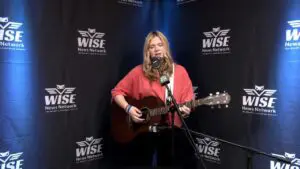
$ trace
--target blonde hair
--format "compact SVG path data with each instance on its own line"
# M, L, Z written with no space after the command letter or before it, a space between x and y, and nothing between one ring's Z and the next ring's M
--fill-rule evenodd
M159 31L153 31L155 32L150 32L147 36L145 40L143 54L144 59L143 60L143 71L145 75L150 81L154 81L158 79L159 77L159 73L162 74L168 74L169 76L173 74L173 61L170 50L169 45L169 43L166 37ZM163 59L160 67L158 70L154 69L152 69L152 67L149 49L151 40L156 37L158 37L162 41L165 51Z

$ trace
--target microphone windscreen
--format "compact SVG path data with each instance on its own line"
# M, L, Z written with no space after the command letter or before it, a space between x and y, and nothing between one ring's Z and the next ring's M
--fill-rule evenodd
M160 57L155 56L151 58L151 64L153 69L159 69L161 64L161 59L162 61L161 57Z

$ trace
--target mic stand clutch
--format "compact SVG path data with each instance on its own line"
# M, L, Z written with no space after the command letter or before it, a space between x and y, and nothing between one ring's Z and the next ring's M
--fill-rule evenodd
M201 160L201 163L204 169L206 169L206 167L202 158L202 157L199 152L189 129L182 116L179 109L179 106L176 101L168 85L170 83L169 79L166 75L162 75L160 78L160 81L161 85L166 87L168 95L171 98L171 102L173 103L173 105L170 109L172 110L170 110L172 117L172 155L172 162L174 165L174 133L174 115L176 111L178 115L179 116L185 130L185 134L188 140L193 148L195 152L196 158Z

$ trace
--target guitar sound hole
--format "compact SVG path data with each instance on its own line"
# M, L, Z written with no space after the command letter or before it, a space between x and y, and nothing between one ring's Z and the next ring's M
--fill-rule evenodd
M146 120L147 122L149 119L149 115L148 117L149 111L149 109L145 108L143 108L141 109L142 113L142 118Z

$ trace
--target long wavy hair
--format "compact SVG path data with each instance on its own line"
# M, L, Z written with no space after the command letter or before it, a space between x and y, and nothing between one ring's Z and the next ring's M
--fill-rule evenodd
M173 74L173 64L174 62L172 58L169 46L169 43L166 37L159 31L153 31L148 34L145 40L143 54L144 59L143 60L143 71L145 75L150 81L154 81L159 79L159 74L165 74L169 75L169 76ZM162 41L165 52L163 55L164 55L161 65L158 70L152 68L150 53L149 51L150 45L151 40L156 37L158 37Z

